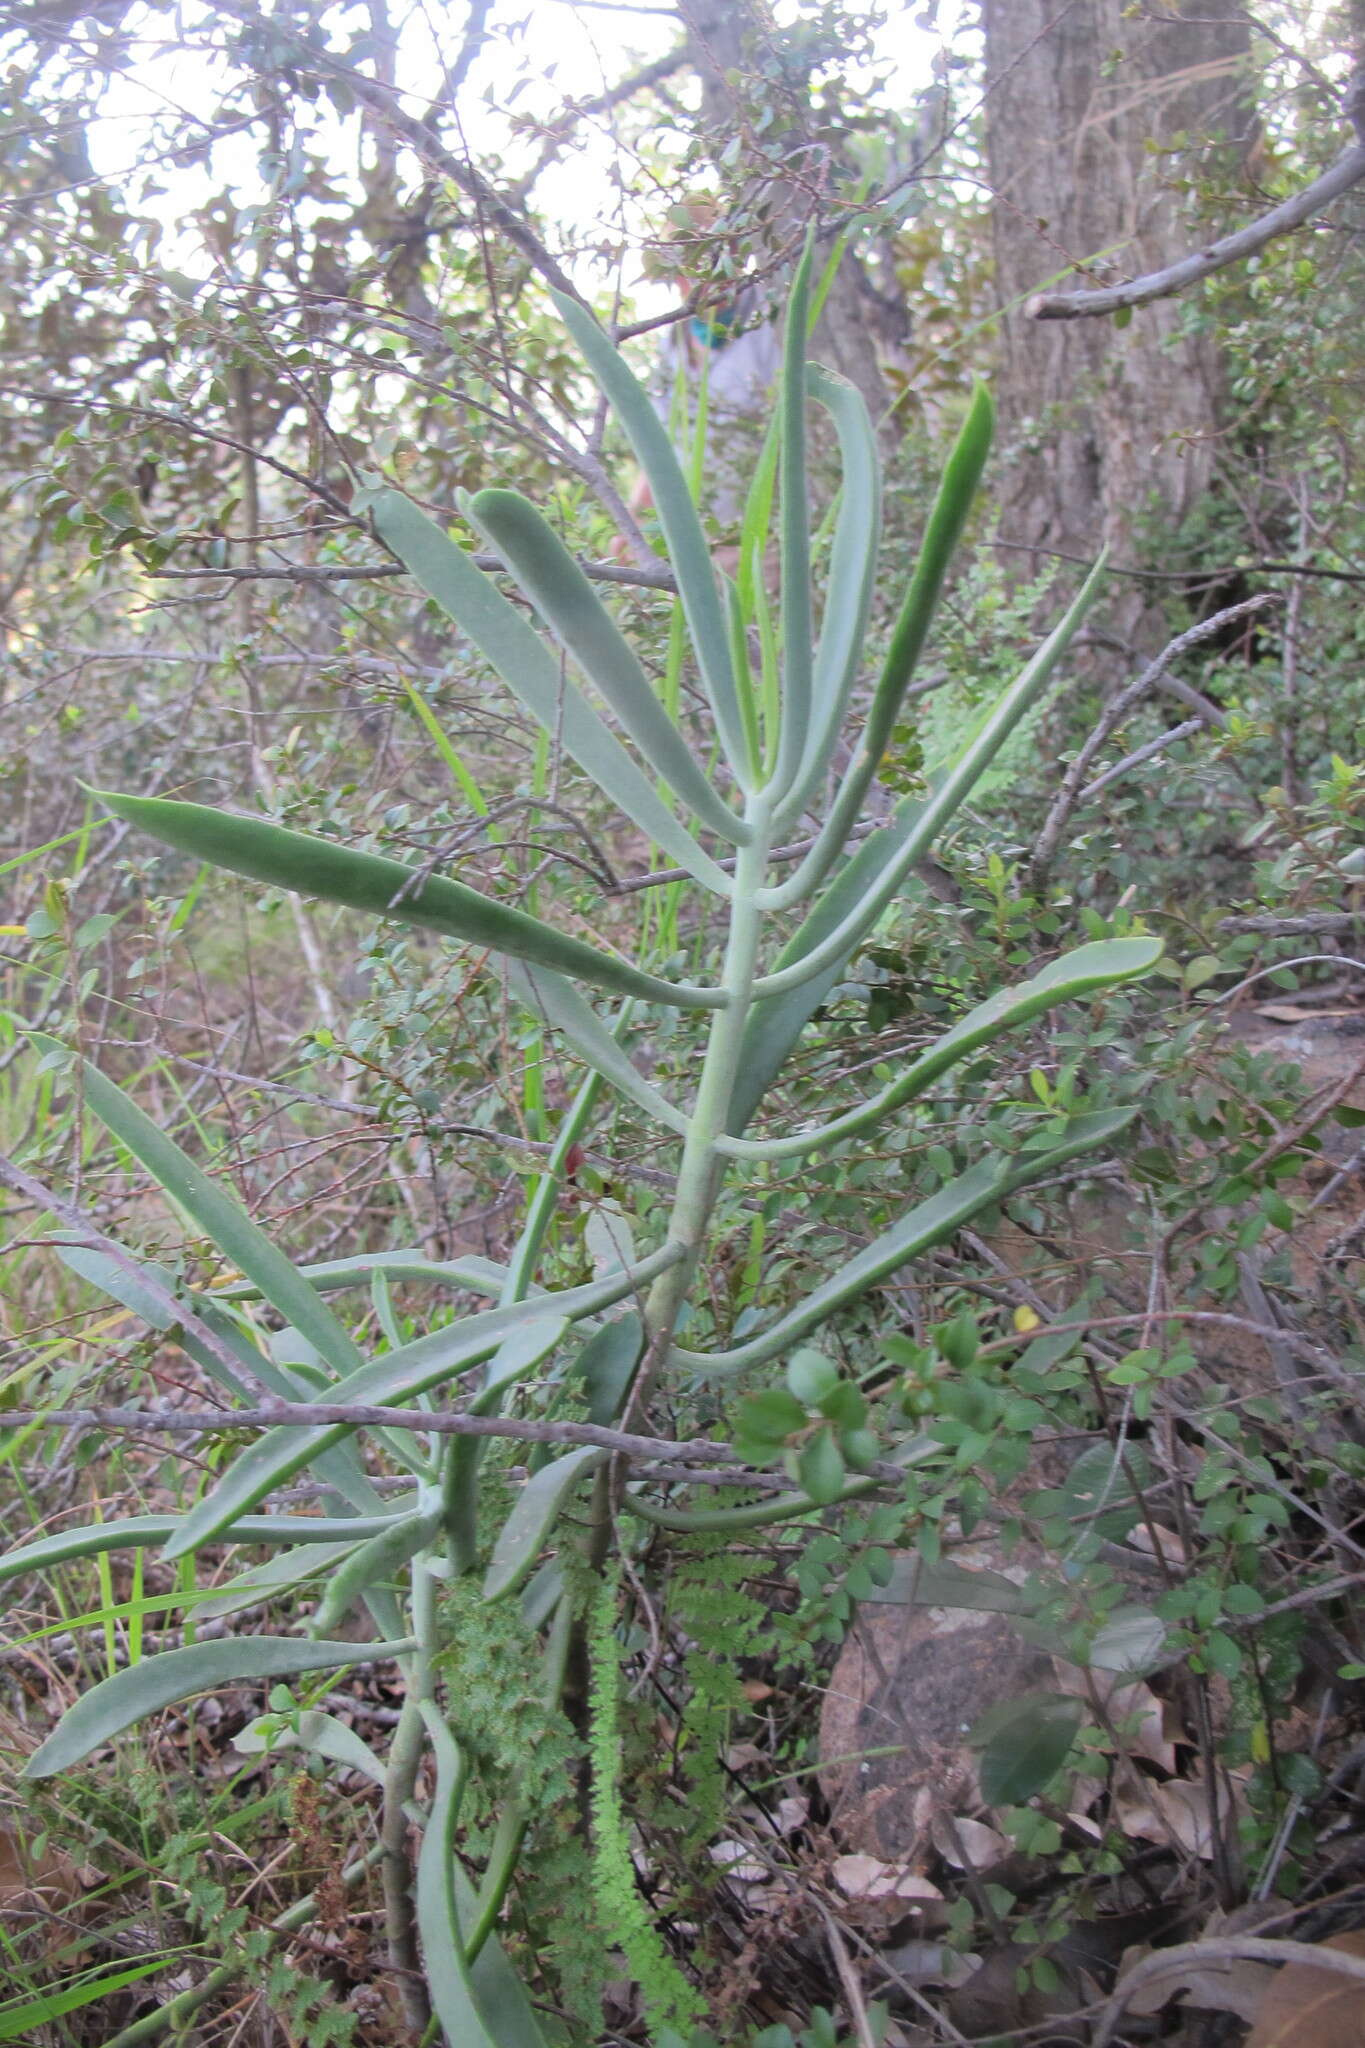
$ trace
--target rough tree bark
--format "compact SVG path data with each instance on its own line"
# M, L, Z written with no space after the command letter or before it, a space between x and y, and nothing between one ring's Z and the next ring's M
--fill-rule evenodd
M1174 172L1208 163L1210 152L1246 154L1257 134L1249 87L1249 25L1241 0L1168 0L1161 6L1097 0L983 0L987 81L987 142L998 297L1004 309L998 394L1001 415L1000 538L1025 551L1012 560L1020 574L1037 574L1051 551L1088 557L1102 539L1128 560L1136 522L1153 505L1170 526L1178 522L1209 483L1223 403L1218 349L1211 335L1183 333L1183 303L1167 299L1135 312L1126 328L1109 321L1040 324L1025 317L1024 302L1070 262L1093 258L1090 275L1108 281L1158 268L1192 246L1192 232L1167 184ZM1134 595L1126 624L1135 625L1142 601Z

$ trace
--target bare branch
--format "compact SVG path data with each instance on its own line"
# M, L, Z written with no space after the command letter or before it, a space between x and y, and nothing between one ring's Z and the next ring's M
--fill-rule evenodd
M149 572L161 580L285 581L299 583L330 583L384 579L407 574L406 566L398 563L351 567L296 564L275 568L232 568L228 567L160 568ZM579 565L591 581L672 592L676 589L675 578L662 564L658 570L630 568L616 563L595 563L583 561ZM471 557L478 568L500 574L505 573L505 566L499 557L484 553Z
M1167 669L1179 655L1216 634L1229 623L1284 601L1275 593L1264 593L1235 606L1224 608L1173 639L1136 679L1113 698L1069 766L1036 842L1030 865L1031 888L1040 889L1068 821L1086 790L1086 779L1097 755L1127 715L1155 685L1165 686ZM1200 721L1224 725L1226 716L1207 700L1196 697L1194 707Z
M1252 224L1161 270L1124 284L1091 292L1036 295L1025 305L1026 316L1036 320L1067 320L1108 315L1146 304L1174 293L1258 252L1270 241L1303 225L1313 214L1365 178L1365 138L1354 142L1320 178ZM1365 91L1357 90L1352 105L1365 104ZM1365 124L1359 111L1352 115L1358 130Z
M744 1483L744 1470L730 1447L704 1439L676 1441L614 1430L589 1423L556 1422L372 1404L269 1401L254 1408L175 1410L124 1406L6 1410L3 1419L6 1426L32 1423L124 1431L133 1430L180 1435L221 1434L226 1431L286 1427L378 1427L446 1436L500 1438L533 1443L597 1447L631 1459L668 1459L692 1464L738 1466L734 1483Z

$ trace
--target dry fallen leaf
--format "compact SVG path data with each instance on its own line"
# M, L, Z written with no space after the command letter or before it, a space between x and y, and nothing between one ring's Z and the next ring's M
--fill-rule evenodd
M1324 1966L1294 1963L1279 1969L1266 1990L1244 2048L1365 2048L1365 1984ZM1353 1930L1332 1937L1317 1946L1365 1959L1365 1930Z
M865 1854L851 1853L836 1857L830 1868L837 1887L850 1899L942 1900L944 1895L936 1886L908 1869Z
M1166 1846L1173 1843L1188 1853L1209 1861L1213 1852L1214 1833L1207 1782L1197 1779L1145 1784L1143 1798L1119 1797L1115 1814L1125 1834ZM1237 1790L1224 1779L1218 1790L1218 1827L1224 1835L1234 1823L1238 1806Z
M711 1845L707 1852L710 1860L723 1870L727 1877L743 1883L765 1883L771 1879L772 1873L768 1865L753 1853L751 1846L739 1840L723 1839Z
M943 1814L936 1814L931 1825L931 1834L935 1847L949 1864L958 1869L969 1868L975 1873L989 1870L1010 1854L1011 1844L997 1830L978 1821L954 1816L950 1822Z
M82 1880L88 1876L97 1884L98 1873L82 1873L67 1855L47 1849L35 1858L24 1839L8 1826L0 1823L0 1916L54 1912L73 1903L91 1886Z
M1186 1562L1185 1550L1181 1539L1175 1530L1161 1524L1140 1522L1133 1527L1126 1539L1127 1545L1155 1557L1159 1544L1161 1555L1169 1564L1180 1565Z
M1120 1684L1116 1674L1095 1670L1086 1670L1054 1658L1058 1690L1088 1701L1097 1709L1102 1708L1107 1722L1124 1731L1121 1746L1125 1755L1147 1759L1169 1774L1175 1771L1175 1750L1168 1724L1175 1719L1168 1703L1160 1700L1144 1680ZM1105 1737L1098 1746L1109 1751L1115 1746Z
M1206 2010L1231 2012L1246 2022L1255 2017L1274 1974L1273 1966L1239 1958L1230 1958L1221 1963L1206 1961L1173 1966L1169 1974L1157 1978L1128 1998L1125 2009L1130 2015L1149 2016L1159 2012L1172 1999L1179 1998L1189 2005ZM1154 1951L1145 1943L1124 1951L1117 1978L1120 1985L1132 1969Z

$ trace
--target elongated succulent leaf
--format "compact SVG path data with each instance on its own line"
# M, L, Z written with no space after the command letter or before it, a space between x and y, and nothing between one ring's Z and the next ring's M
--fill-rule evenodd
M393 1284L432 1284L489 1296L499 1295L508 1270L496 1262L470 1254L447 1261L426 1259L419 1251L401 1251L360 1253L337 1259L301 1264L297 1270L321 1294L368 1285L377 1273ZM213 1298L228 1301L258 1298L260 1291L247 1279L213 1286Z
M515 1333L528 1365L551 1350L568 1325L565 1317L546 1314L544 1307L525 1305L516 1309L486 1312L379 1359L327 1392L328 1401L353 1405L383 1405L405 1402L489 1355ZM237 1458L217 1486L188 1513L165 1551L169 1558L195 1550L264 1499L274 1489L346 1435L355 1425L335 1423L315 1426L282 1426L266 1433Z
M341 1641L313 1642L258 1635L210 1641L147 1658L106 1678L75 1702L54 1731L29 1760L21 1775L30 1779L51 1776L77 1765L103 1744L148 1715L178 1701L225 1684L277 1678L360 1663L388 1661L412 1648L410 1639L362 1644Z
M247 1567L213 1591L211 1597L196 1604L195 1615L198 1622L223 1618L309 1582L330 1571L355 1552L359 1544L348 1539L328 1544L296 1545L276 1552L272 1557ZM331 1634L326 1628L318 1634Z
M572 985L559 976L518 963L508 968L510 986L527 1008L555 1028L582 1059L621 1093L670 1131L685 1136L689 1127L687 1115L673 1106L636 1067L621 1044Z
M844 970L845 955L828 961L819 971L800 976L782 993L757 1000L747 1020L728 1121L730 1135L740 1137L816 1010L825 1002ZM898 807L892 822L867 838L850 857L776 958L773 973L800 967L866 898L883 873L899 856L905 840L914 829L924 806L907 797Z
M159 1546L173 1536L182 1518L178 1515L155 1515L104 1522L65 1530L0 1553L0 1582L28 1572L43 1572L61 1564L121 1549ZM293 1517L281 1515L244 1518L223 1531L223 1541L244 1544L329 1544L358 1542L376 1534L395 1517Z
M258 882L354 908L377 917L430 930L555 970L599 987L681 1008L724 1007L720 992L672 984L604 954L534 918L443 876L426 877L408 865L255 819L178 801L95 792L114 814L195 857Z
M881 478L874 433L867 407L854 385L813 363L808 370L810 392L830 413L838 435L842 466L841 494L832 547L819 640L814 661L808 736L792 796L783 807L783 817L799 812L828 763L859 671L875 582L881 519Z
M780 407L779 510L782 633L780 734L773 783L778 796L787 794L798 777L811 724L812 614L809 525L809 489L806 458L807 337L810 275L814 241L809 235L793 280L787 311Z
M350 1336L283 1252L255 1225L235 1197L201 1170L185 1152L112 1081L83 1058L78 1064L84 1101L226 1256L259 1287L262 1294L304 1337L337 1376L357 1370L362 1356Z
M371 508L378 531L427 592L478 647L525 708L586 771L608 797L652 839L707 887L722 895L729 894L729 880L664 803L648 779L564 671L563 661L465 552L425 514L395 490L378 492Z
M799 901L839 857L887 747L926 638L949 565L973 503L993 437L994 411L988 392L977 385L965 421L947 462L908 590L874 694L862 736L816 844L793 879L794 898Z
M912 1099L955 1064L1054 1006L1149 973L1164 949L1158 939L1134 938L1095 942L1076 948L1018 986L999 990L965 1016L875 1096L822 1127L768 1143L720 1139L718 1148L739 1157L783 1158L801 1156L872 1127Z
M640 661L579 566L536 507L518 493L503 489L482 490L468 502L467 512L559 640L608 703L647 761L701 823L736 845L746 843L751 834L720 797L658 699Z
M1051 1147L1012 1158L1004 1154L982 1161L912 1209L765 1332L734 1350L707 1355L674 1349L673 1360L711 1375L732 1375L782 1355L832 1315L909 1260L949 1238L982 1211L1073 1158L1109 1142L1133 1121L1135 1108L1082 1115L1071 1120Z
M230 1316L212 1300L185 1289L171 1273L147 1261L114 1258L99 1250L63 1243L57 1246L62 1262L128 1308L154 1329L170 1329L173 1320L169 1311L140 1277L144 1274L180 1300L213 1335L220 1346L241 1359L247 1378L228 1373L217 1351L201 1341L193 1329L179 1325L176 1342L217 1383L250 1405L255 1397L251 1378L283 1400L309 1398L317 1390L298 1374L280 1366L248 1340ZM319 1476L361 1513L383 1513L384 1501L372 1484L353 1445L340 1444L320 1461ZM243 1283L256 1296L262 1291L249 1281Z
M742 787L750 785L752 769L731 659L729 639L705 536L668 433L649 396L592 316L582 307L559 294L552 294L559 312L595 378L621 421L650 487L721 744Z
M1099 591L1105 564L1103 555L1086 579L1070 608L1012 685L1001 696L987 720L949 772L940 779L910 830L903 835L897 855L884 865L862 900L800 964L759 979L754 988L760 998L776 995L827 964L847 959L853 947L868 933L894 897L915 859L924 853L956 813L1007 739L1038 701ZM772 892L768 902L775 906L783 902L792 884Z
M484 1599L493 1601L517 1590L531 1574L541 1548L570 1495L585 1473L601 1463L608 1453L593 1446L583 1446L540 1468L527 1480L496 1541L483 1589Z
M418 1857L415 1902L426 1979L436 2017L440 2022L447 2048L498 2048L479 2012L463 1947L454 1884L454 1871L457 1863L456 1828L466 1766L453 1736L433 1706L424 1713L435 1756L436 1789Z
M325 1594L310 1622L310 1632L325 1637L331 1630L341 1627L350 1608L371 1588L386 1582L438 1536L441 1518L438 1506L422 1508L374 1536L347 1555L332 1572Z
M256 1755L299 1749L321 1756L344 1768L354 1770L381 1787L386 1783L386 1767L357 1733L337 1718L320 1710L306 1709L287 1721L282 1715L266 1714L233 1737L233 1747L239 1754Z

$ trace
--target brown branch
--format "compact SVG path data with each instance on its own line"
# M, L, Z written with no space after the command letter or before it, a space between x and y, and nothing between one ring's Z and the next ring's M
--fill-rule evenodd
M634 1460L668 1459L691 1464L735 1466L734 1483L745 1484L745 1469L728 1446L705 1439L676 1441L620 1431L589 1423L557 1422L373 1404L296 1402L268 1399L255 1408L187 1410L144 1409L131 1406L5 1409L3 1425L51 1424L65 1427L149 1431L174 1435L218 1434L237 1429L379 1427L445 1436L499 1438L532 1443L595 1447ZM138 1280L145 1283L145 1273L138 1267Z
M1300 227L1311 215L1365 178L1365 138L1353 142L1321 177L1250 225L1165 268L1125 284L1090 292L1036 295L1025 306L1026 317L1037 320L1066 320L1102 316L1143 305L1170 295L1258 252L1272 240ZM1365 91L1357 89L1351 105L1365 104ZM1365 123L1360 112L1352 114L1358 135Z
M1098 754L1132 709L1157 685L1167 685L1166 671L1178 656L1218 633L1225 625L1283 601L1274 593L1262 593L1237 605L1222 609L1170 641L1140 675L1113 698L1069 766L1039 834L1030 860L1030 886L1037 894L1044 882L1068 822L1087 790L1087 778ZM1195 700L1200 720L1224 726L1227 716L1206 699Z
M184 569L160 568L148 572L162 580L199 580L216 578L227 581L268 580L302 583L324 583L386 579L409 573L403 563L362 565L358 567L293 565L269 569L258 568L200 567ZM626 585L672 593L677 584L671 572L662 566L656 570L629 568L619 564L581 561L579 565L588 579L607 584ZM505 573L505 566L498 556L484 553L471 556L476 567L489 572Z
M1315 933L1343 935L1360 931L1365 924L1365 904L1358 912L1315 913L1298 916L1256 915L1236 916L1221 919L1215 928L1219 935L1254 934L1265 936L1290 936Z

